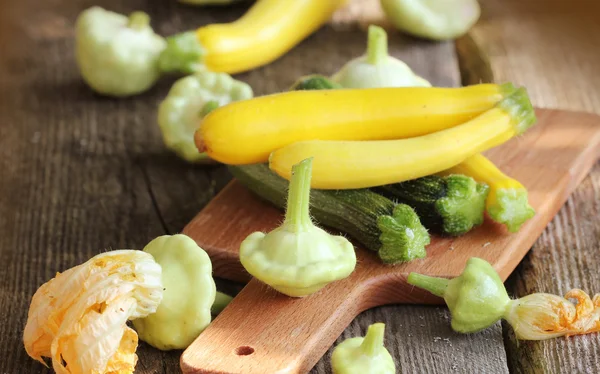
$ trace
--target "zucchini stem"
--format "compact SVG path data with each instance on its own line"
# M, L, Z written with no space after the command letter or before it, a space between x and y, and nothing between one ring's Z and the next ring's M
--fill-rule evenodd
M360 347L361 351L366 355L372 357L376 356L380 351L384 345L384 338L385 324L381 323L376 323L369 326L366 334L362 343Z
M215 316L217 315L224 310L227 305L234 299L230 296L221 292L217 291L216 293L215 300L211 308L211 314Z
M128 22L127 27L128 27L134 30L141 30L149 26L150 22L150 18L148 14L144 12L139 11L135 11L130 14L128 18Z
M367 62L373 65L377 65L384 62L388 55L388 47L387 34L380 26L370 25L368 29L367 56Z
M289 227L289 231L296 232L305 231L311 227L312 223L309 214L309 208L310 188L312 169L312 157L292 166L292 173L289 188L285 220L284 225Z
M432 277L417 273L411 272L407 278L407 282L412 285L426 290L435 295L440 297L444 297L445 292L448 286L449 280L444 278Z

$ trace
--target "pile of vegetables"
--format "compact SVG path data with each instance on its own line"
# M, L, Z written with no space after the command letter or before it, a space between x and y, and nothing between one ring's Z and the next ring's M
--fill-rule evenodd
M314 205L312 215L318 222L346 233L369 249L375 251L385 263L398 263L424 257L424 248L429 242L427 230L442 235L459 236L482 224L486 210L491 218L507 226L510 231L515 231L535 213L528 203L526 189L516 181L503 174L478 152L500 144L524 131L535 122L535 116L526 92L509 84L499 85L487 84L458 88L403 88L337 89L335 83L322 76L315 75L302 78L293 87L296 91L271 95L235 103L215 110L203 120L196 134L196 144L212 158L228 164L233 175L258 195L281 208L285 206L285 180L290 178L291 165L307 158L315 158L312 181ZM269 103L271 110L261 110L259 116L246 113ZM377 102L371 111L358 104L361 100ZM324 108L301 107L305 103L320 102ZM484 167L467 167L480 159L485 159ZM284 112L292 107L298 110L294 116L285 116ZM401 235L406 228L410 228L410 235ZM398 202L411 208L396 207Z
M76 61L85 82L100 94L123 97L146 92L165 74L182 74L158 108L158 121L166 147L188 162L220 162L226 164L235 178L260 197L287 211L282 225L269 233L253 232L240 245L240 262L252 276L289 297L304 297L353 274L357 261L353 244L343 236L328 233L317 225L340 230L390 265L426 258L430 232L446 236L461 236L484 222L485 214L514 233L534 215L525 186L504 173L481 153L525 132L537 121L526 91L511 84L482 84L458 88L435 88L403 62L388 55L387 34L380 27L370 26L366 53L346 63L330 78L316 73L299 78L290 91L254 98L250 86L229 76L273 62L325 23L346 0L258 0L243 17L233 23L209 25L164 39L152 30L148 14L135 11L128 17L96 7L83 11L77 20ZM103 253L48 280L33 296L22 341L29 356L45 364L43 357L50 357L57 373L132 373L135 367L138 338L161 350L185 349L232 299L216 291L209 255L186 235L164 235L153 240L142 250L119 250ZM472 257L459 277L450 280L411 273L407 282L445 299L452 314L452 329L462 333L477 332L505 318L519 339L535 340L600 331L600 294L592 298L576 288L563 297L537 293L512 301L491 264ZM476 0L432 1L380 0L386 15L398 29L421 37L442 40L464 35L481 14ZM335 349L330 362L335 374L396 372L394 361L384 346L384 324L377 323L368 327L366 336L346 340ZM226 5L240 0L180 0L195 5ZM131 320L135 330L126 325Z

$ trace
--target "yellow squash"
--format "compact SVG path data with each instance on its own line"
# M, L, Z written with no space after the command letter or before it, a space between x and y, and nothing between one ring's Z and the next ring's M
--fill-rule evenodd
M518 181L505 174L484 156L479 153L470 157L463 162L443 172L443 174L464 174L470 176L476 180L485 183L490 187L490 191L486 201L486 209L489 215L493 220L506 225L509 231L516 232L528 220L535 215L535 210L528 204L528 190Z
M206 54L203 61L207 68L212 71L232 74L250 70L257 67L268 64L283 55L325 23L332 15L336 9L345 4L347 0L258 0L241 19L231 23L208 25L197 30L196 35Z
M320 140L297 142L277 150L271 154L269 161L270 168L282 177L289 179L292 165L309 157L314 157L312 187L318 189L343 189L364 188L394 183L413 179L440 172L456 165L473 155L500 144L523 132L535 122L535 114L525 90L521 88L489 110L469 121L455 127L426 135L407 139L378 141L330 141Z
M226 164L248 164L266 162L271 152L295 142L307 140L382 140L414 137L443 130L460 124L471 119L492 107L515 90L512 84L481 84L460 88L411 87L298 91L280 93L232 103L216 109L204 118L195 136L196 145L202 153L206 151L211 158Z

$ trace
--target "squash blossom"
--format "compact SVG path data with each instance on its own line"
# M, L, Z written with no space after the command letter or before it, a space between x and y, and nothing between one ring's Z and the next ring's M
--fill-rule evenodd
M394 360L384 345L384 335L385 325L382 323L376 323L369 326L365 337L358 337L347 339L341 343L334 349L331 360L332 370L334 374L392 374L396 373Z
M552 294L536 293L515 300L510 299L499 276L490 264L484 260L474 257L469 259L463 273L458 277L450 280L411 273L408 278L408 283L427 290L435 295L444 298L452 315L452 327L456 332L471 333L487 328L501 319L505 319L513 328L517 338L523 340L541 340L564 336L578 335L600 331L600 295L596 295L593 299L582 290L576 289L569 291L564 298ZM567 299L577 299L577 305L572 303Z
M163 287L161 279L161 268L148 253L134 250L116 250L97 255L86 262L65 271L41 286L33 295L23 336L24 345L28 355L46 365L41 357L51 357L53 369L59 374L117 373L133 373L137 361L136 351L138 339L137 333L126 325L127 321L147 316L155 312L163 297Z
M330 282L348 277L356 266L356 257L353 246L345 237L332 235L312 223L309 214L309 202L312 159L306 159L293 166L291 181L289 187L287 208L284 222L281 226L267 234L260 232L251 233L240 245L240 260L245 269L254 277L282 293L292 297L303 297L318 291Z

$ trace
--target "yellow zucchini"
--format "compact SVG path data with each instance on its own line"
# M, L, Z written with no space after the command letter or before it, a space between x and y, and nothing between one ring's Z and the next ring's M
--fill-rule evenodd
M292 165L309 157L314 157L312 187L319 189L347 189L371 187L405 181L437 173L455 166L471 156L502 143L523 132L535 122L535 114L525 90L521 88L489 110L469 121L455 127L426 135L406 139L378 141L330 141L320 140L297 142L272 152L269 161L270 168L282 177L289 179Z
M216 109L204 118L195 137L197 147L213 159L226 164L251 164L267 161L271 152L295 142L314 139L327 140L382 140L414 137L443 130L463 123L491 108L514 90L513 84L481 84L459 88L408 87L388 88L294 91L269 95L232 103Z
M339 7L345 4L347 0L258 0L248 11L245 15L235 22L224 24L215 24L202 27L197 30L196 35L206 54L203 61L207 68L212 71L232 74L250 70L269 63L283 55L325 23Z
M490 217L495 221L506 225L507 229L512 232L516 232L524 223L535 215L535 210L529 205L528 198L528 190L518 181L505 174L484 156L479 153L470 157L463 162L441 173L444 174L462 174L470 176L477 181L485 183L490 187L490 191L486 201L486 209Z

